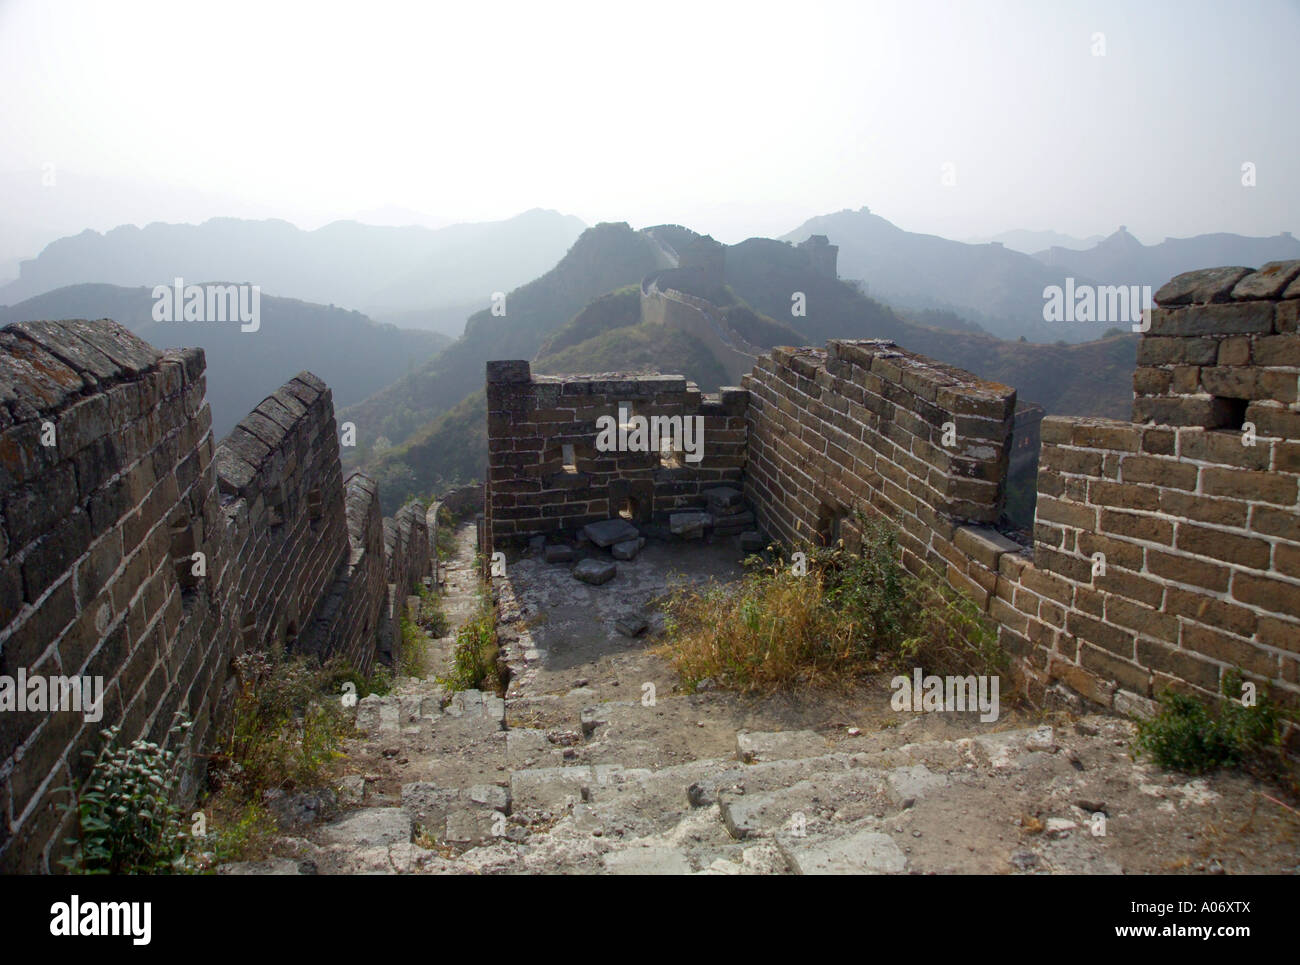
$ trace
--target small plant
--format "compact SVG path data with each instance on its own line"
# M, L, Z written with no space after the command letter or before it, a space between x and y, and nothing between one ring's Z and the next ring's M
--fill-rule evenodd
M280 830L275 818L260 801L231 800L222 802L220 806L214 805L214 820L212 829L205 840L205 846L211 855L211 864L217 864L234 861L258 860L267 854Z
M364 696L369 694L386 695L391 691L393 684L393 673L392 668L384 664L377 664L366 682L367 686L364 693L359 692L359 696Z
M420 598L419 619L420 624L426 629L430 636L437 638L445 636L450 628L449 621L442 607L441 597L429 587L421 584L418 590L418 594Z
M476 614L459 628L453 656L453 665L448 675L439 678L439 683L449 691L472 689L489 690L503 694L506 683L506 675L500 661L495 609L487 598L482 598Z
M1260 694L1252 706L1245 706L1239 698L1242 691L1240 672L1226 673L1221 689L1225 698L1212 704L1188 694L1167 691L1161 695L1159 712L1147 719L1138 719L1136 745L1140 752L1146 752L1162 768L1197 774L1225 767L1253 764L1278 745L1281 739L1280 717L1267 694Z
M234 660L237 688L231 727L211 760L210 779L217 788L235 784L248 800L259 800L266 789L316 786L324 782L329 767L341 756L340 746L350 727L332 671L305 657L289 657L277 651L247 653Z
M236 693L229 724L209 756L208 787L202 806L212 819L203 843L208 863L264 858L279 831L274 815L264 806L270 791L320 787L328 782L342 753L342 742L353 731L342 697L347 690L359 698L371 693L384 693L390 685L387 668L379 667L368 677L341 658L321 664L309 656L288 656L278 650L243 654L234 661Z
M439 508L435 547L437 559L441 562L446 562L454 556L456 548L456 536L455 531L456 521L455 514L444 506Z
M886 523L857 516L861 537L861 552L851 552L840 543L833 547L805 546L799 568L779 557L772 563L751 556L751 570L736 587L679 588L664 602L668 642L658 650L673 663L689 690L706 678L745 692L766 692L794 685L840 683L868 674L922 666L932 673L995 674L1006 664L991 623L974 602L929 572L915 577L901 565L895 531Z
M181 774L174 749L140 739L124 747L117 744L121 726L106 727L102 735L106 743L76 800L79 837L67 841L75 850L60 862L72 874L139 874L170 873L186 869L187 838L176 799ZM182 721L168 733L169 742L179 742L191 724Z
M415 678L422 678L426 675L425 635L418 625L403 614L400 619L401 644L398 656L398 671L400 675Z

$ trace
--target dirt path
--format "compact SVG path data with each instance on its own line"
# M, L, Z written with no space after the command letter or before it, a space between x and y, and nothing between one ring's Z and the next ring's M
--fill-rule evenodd
M504 652L513 673L506 699L473 691L448 695L432 680L399 679L391 695L360 701L339 818L280 844L283 857L256 870L339 872L506 873L1011 873L1294 872L1300 869L1300 821L1264 796L1270 789L1236 773L1196 779L1164 773L1130 756L1131 723L1115 717L1005 712L992 724L968 714L900 714L890 709L888 681L871 681L849 693L816 693L752 700L725 693L682 694L670 667L650 651L660 624L651 602L672 582L735 578L739 553L729 544L651 542L608 583L593 587L572 577L569 563L547 563L536 553L514 561L496 582ZM464 526L446 570L443 603L453 629L428 646L431 679L449 663L455 628L475 611L474 527ZM645 633L628 638L615 625L629 615L647 620ZM585 546L578 554L608 560L608 552Z

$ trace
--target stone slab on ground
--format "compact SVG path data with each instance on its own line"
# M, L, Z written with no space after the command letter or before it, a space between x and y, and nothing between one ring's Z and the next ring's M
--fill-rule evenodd
M624 519L619 518L584 525L583 533L591 542L602 548L607 548L617 543L636 539L640 535L636 527Z
M572 547L564 544L550 544L545 547L543 556L546 563L568 562L572 561L574 556L574 551Z
M382 847L400 843L408 843L412 840L413 823L409 814L401 807L367 808L352 813L322 828L321 838L326 844L339 845L355 848Z
M702 538L704 529L712 525L713 519L710 513L703 512L683 512L671 514L669 518L669 529L672 535L685 539Z
M611 551L612 556L617 560L633 560L644 546L646 541L644 537L638 537L638 538L617 543L612 546Z
M216 875L298 875L302 873L299 863L293 859L281 858L272 858L267 860L234 862L218 865L216 869Z
M591 768L584 766L524 769L514 771L511 775L510 793L514 809L533 808L553 811L573 801L583 799L584 790L594 781Z
M612 580L617 572L616 565L611 562L594 559L584 559L573 568L572 574L576 579L594 586L600 586Z
M604 864L607 871L614 874L649 875L678 875L691 874L693 870L688 858L679 850L666 847L634 847L608 854L604 858Z
M843 838L829 840L793 837L783 838L780 843L791 869L797 874L897 874L906 870L907 858L890 836L880 832L863 830Z
M623 635L629 637L635 637L645 631L648 626L648 621L638 614L633 613L622 615L615 620L615 628Z

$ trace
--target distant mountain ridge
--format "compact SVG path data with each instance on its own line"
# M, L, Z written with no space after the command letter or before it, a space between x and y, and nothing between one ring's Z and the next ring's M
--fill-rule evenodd
M507 291L543 273L554 264L586 227L578 218L536 208L505 221L454 225L442 228L372 226L342 220L308 232L285 221L216 218L198 225L154 223L142 228L127 224L103 233L88 230L50 243L37 257L20 263L20 278L0 287L0 304L13 304L58 288L87 283L153 287L181 276L187 280L226 278L259 285L265 294L299 297L321 304L336 304L371 314L489 303L493 292Z
M1075 286L1150 285L1153 291L1178 273L1208 266L1236 264L1255 267L1273 260L1300 258L1300 243L1286 233L1268 239L1226 234L1203 235L1188 239L1168 239L1157 246L1144 246L1123 228L1089 248L1079 250L1057 246L1031 256L1000 243L970 244L907 231L864 208L814 217L782 238L797 243L817 233L839 246L840 277L864 281L871 296L897 306L915 309L949 309L1001 338L1023 338L1035 342L1080 342L1100 338L1116 321L1056 323L1043 320L1044 288L1064 285L1066 277L1073 277Z
M112 318L158 348L203 347L207 361L207 395L212 411L214 432L220 438L275 388L306 368L329 384L337 407L362 400L395 381L420 362L442 349L450 339L435 332L406 330L375 322L358 312L263 294L260 299L259 329L243 333L238 322L162 322L154 321L152 289L89 284L57 289L13 306L0 307L0 326L15 321Z
M1205 234L1187 238L1167 238L1157 245L1144 245L1128 231L1124 225L1092 247L1082 250L1054 247L1036 253L1033 257L1048 266L1102 279L1129 279L1120 283L1152 286L1153 290L1179 273L1208 266L1235 265L1258 267L1268 262L1300 258L1300 243L1288 232L1263 238L1224 233Z
M1132 333L1077 345L1036 344L996 338L941 312L910 312L878 303L813 260L808 249L777 240L754 238L721 251L722 277L701 276L692 286L690 271L663 271L665 254L700 251L701 235L676 225L635 230L620 222L590 228L552 271L507 296L505 317L482 311L471 319L464 338L402 380L339 415L358 424L358 449L353 459L379 481L387 508L413 495L482 477L486 464L486 404L482 385L484 361L505 358L531 358L534 372L550 374L619 371L655 371L685 374L708 392L731 380L705 342L676 327L643 320L641 278L671 275L676 286L712 301L720 314L763 350L778 344L821 345L829 338L891 338L899 345L1017 387L1022 398L1042 403L1051 412L1124 417L1129 411L1136 338ZM805 312L793 313L791 292L802 292Z
M1098 337L1107 326L1051 326L1042 319L1044 287L1061 284L1060 272L1031 257L998 244L970 245L935 236L906 231L864 208L814 217L781 239L800 243L811 235L825 235L839 247L839 276L864 282L869 295L892 304L919 309L952 309L1002 338L1026 337L1030 342L1083 341Z
M987 237L964 239L965 243L976 244L999 243L1018 252L1032 255L1052 247L1060 247L1070 249L1087 249L1104 239L1105 235L1093 235L1086 238L1080 238L1050 230L1036 230L1014 229Z

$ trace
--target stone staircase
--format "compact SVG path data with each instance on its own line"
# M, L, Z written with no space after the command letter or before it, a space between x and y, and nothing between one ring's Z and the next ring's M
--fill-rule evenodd
M1238 859L1246 870L1296 870L1297 852L1283 811L1261 813L1250 833L1266 836L1233 857L1211 830L1259 805L1259 789L1239 775L1209 781L1162 773L1130 756L1131 723L1118 717L1066 713L986 724L973 715L921 714L858 728L830 720L814 728L758 730L752 723L775 719L769 706L738 703L734 694L674 694L666 685L649 705L602 669L580 663L519 690L517 676L506 698L470 690L447 695L433 682L403 678L389 695L367 697L356 707L357 740L350 749L341 815L279 842L276 859L224 870L264 873L607 873L804 874L827 873L1105 873L1224 869ZM473 532L466 527L446 576L444 604L455 625L474 610ZM451 637L429 643L431 658L449 660Z

